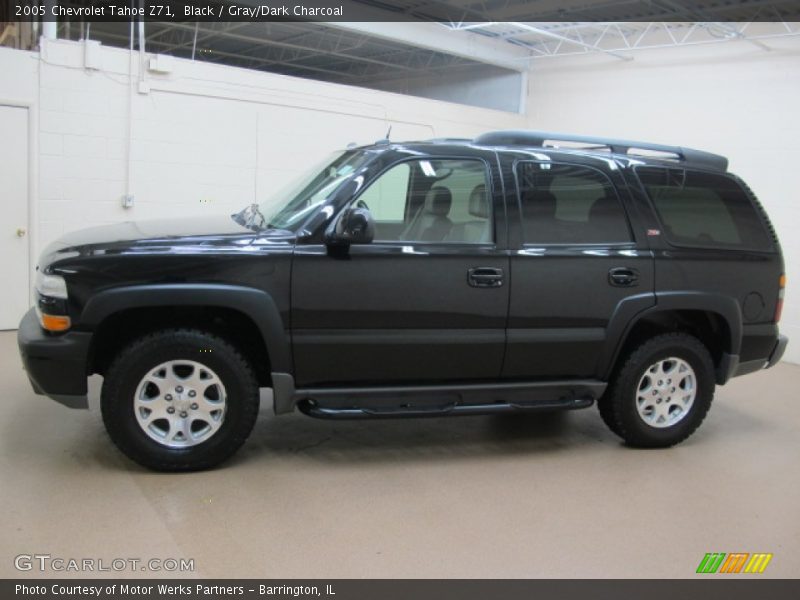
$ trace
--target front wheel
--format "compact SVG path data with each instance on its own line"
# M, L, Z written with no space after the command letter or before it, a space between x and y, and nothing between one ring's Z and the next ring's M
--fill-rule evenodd
M255 423L259 402L259 388L251 366L241 354L226 341L212 334L195 330L176 329L157 332L136 340L120 353L106 372L101 397L101 407L104 423L112 440L128 457L148 468L164 471L184 471L205 469L216 465L233 455L248 437Z
M636 447L669 447L686 439L700 426L710 407L715 389L713 363L707 348L695 337L682 333L670 333L654 337L642 344L629 355L604 395L598 403L601 415L611 430L624 439L628 445Z

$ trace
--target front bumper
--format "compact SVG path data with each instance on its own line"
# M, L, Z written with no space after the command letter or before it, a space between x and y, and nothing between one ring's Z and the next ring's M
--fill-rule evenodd
M50 335L42 329L35 313L35 309L30 309L19 324L18 343L23 364L35 393L46 395L62 404L71 408L88 408L87 393L87 363L91 334L86 332L70 332L59 335Z

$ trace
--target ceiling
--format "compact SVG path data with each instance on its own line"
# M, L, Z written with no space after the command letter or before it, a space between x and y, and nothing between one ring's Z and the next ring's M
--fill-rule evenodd
M436 22L394 24L398 34L378 23L267 22L146 22L146 50L204 61L372 88L376 82L486 68L525 71L532 61L559 56L601 53L620 60L633 60L638 49L727 42L746 43L767 50L771 39L799 35L800 8L795 0L700 0L544 0L532 2L524 0L353 0L348 4L368 11L373 20L398 21L417 19ZM127 23L93 23L90 30L84 23L60 23L59 36L77 40L87 36L109 45L128 47L130 31ZM423 36L409 35L409 25L425 33L429 41L423 44Z
M538 22L581 21L608 22L653 21L736 21L793 19L800 11L795 0L553 0L358 0L358 4L372 7L408 18L441 21L521 21Z
M442 52L417 47L410 43L397 42L312 22L281 22L263 23L241 22L208 22L199 24L179 23L146 23L146 47L147 51L259 70L354 85L363 85L376 78L402 77L412 73L435 73L439 71L480 66L482 62ZM127 47L130 41L127 24L94 23L89 36L107 44Z
M764 22L757 21L751 22L697 21L691 22L661 21L645 22L501 22L451 23L446 25L456 31L465 31L506 41L510 44L528 49L532 60L559 56L601 53L623 60L634 60L636 51L640 50L739 41L770 51L769 40L800 35L799 23L782 21Z

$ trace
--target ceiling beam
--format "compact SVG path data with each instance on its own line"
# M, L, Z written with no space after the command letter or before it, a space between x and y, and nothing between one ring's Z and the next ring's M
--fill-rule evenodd
M590 51L601 52L609 55L624 61L629 61L633 58L614 51L605 49L601 47L587 43L537 27L524 23L515 22L510 24L541 36L550 38L564 43L568 43L582 47Z
M348 53L321 46L315 47L272 39L267 36L248 35L219 29L208 30L200 26L197 30L202 34L215 33L223 37L250 43L259 46L269 47L273 46L309 52L313 54L334 56L351 61L375 64L388 68L403 69L414 71L411 67L406 66ZM194 31L195 26L178 23L171 23L170 27Z

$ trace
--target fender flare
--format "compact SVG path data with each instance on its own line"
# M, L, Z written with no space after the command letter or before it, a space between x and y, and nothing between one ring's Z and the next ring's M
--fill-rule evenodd
M252 319L258 328L266 346L272 371L291 373L292 367L289 337L277 306L272 297L265 291L249 287L221 284L147 284L112 288L98 293L90 298L84 307L79 320L82 325L94 330L108 317L121 311L134 308L180 306L204 306L225 308L239 311Z
M728 334L723 345L723 356L717 368L717 383L721 384L728 380L737 367L741 347L743 327L741 309L737 300L730 296L719 294L691 291L677 291L655 292L655 302L648 307L643 307L643 298L626 306L622 302L612 317L607 330L608 345L615 350L604 358L600 366L599 372L603 381L607 379L630 332L641 319L660 312L684 310L694 310L715 313L724 320L728 328ZM627 300L641 297L634 297Z

